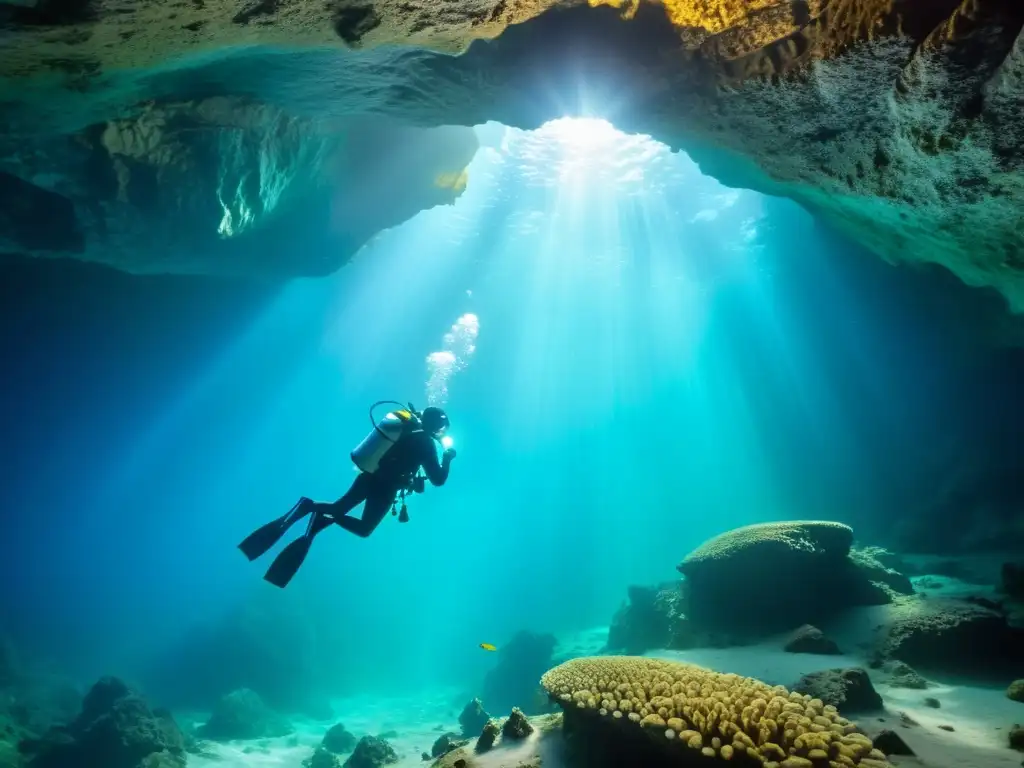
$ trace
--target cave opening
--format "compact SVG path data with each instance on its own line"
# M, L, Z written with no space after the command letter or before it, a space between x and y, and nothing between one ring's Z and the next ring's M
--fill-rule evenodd
M0 712L11 720L0 746L28 767L109 763L101 736L160 735L140 764L168 761L231 768L253 760L293 767L359 763L369 733L408 767L455 740L466 716L552 709L536 684L562 656L653 652L818 695L800 675L850 664L924 727L900 730L910 751L971 766L999 757L1022 682L970 692L958 668L1012 655L994 684L1019 676L1024 620L1024 408L1024 342L1022 265L1021 38L1024 5L990 0L757 0L283 1L0 0L0 322L1 540L12 544L0 563ZM235 544L304 497L330 503L362 476L350 453L375 426L380 401L447 408L452 424L436 449L458 449L445 487L410 485L408 516L386 515L368 542L330 526L284 594L261 580L275 554L246 563ZM555 720L514 750L449 752L437 766L514 758L552 768L584 765L608 745L607 764L645 762L569 719L570 749L558 747ZM771 547L703 582L691 554L753 543L748 523L799 532L791 554ZM232 701L261 721L219 745L193 712L231 721ZM86 685L108 672L139 684L137 697L107 677L84 700L55 671ZM700 746L727 760L747 753L723 731ZM918 693L927 686L957 723L958 746L934 726L938 700ZM120 726L141 715L131 733L89 721L103 698ZM661 711L671 747L695 744ZM820 545L826 555L806 570L795 561ZM805 738L793 760L816 761Z

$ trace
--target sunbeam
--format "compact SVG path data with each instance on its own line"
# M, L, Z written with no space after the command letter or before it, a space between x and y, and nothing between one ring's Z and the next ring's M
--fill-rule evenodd
M375 685L389 675L428 683L452 667L466 675L466 661L452 653L470 637L508 636L522 627L521 612L480 611L443 626L433 621L455 595L458 605L488 605L496 593L539 594L556 582L572 601L536 601L529 622L557 631L592 626L615 611L625 583L651 584L672 576L670 565L687 549L728 526L788 517L855 516L882 487L901 479L870 447L882 438L907 447L909 424L883 417L885 398L915 379L898 367L877 365L880 330L871 324L872 300L849 288L827 257L832 244L796 206L725 186L702 174L693 161L646 136L624 134L603 118L564 118L529 132L493 124L478 127L480 150L456 183L466 186L453 204L436 206L371 239L344 268L327 278L294 280L281 289L258 318L139 429L121 463L96 469L96 482L78 495L83 508L99 509L49 538L68 574L85 571L95 555L79 550L77 540L113 540L145 511L146 533L129 552L109 554L143 581L89 580L85 603L100 589L120 606L154 593L175 601L176 622L196 621L263 584L235 550L240 537L290 508L300 495L329 503L343 495L358 472L348 456L370 427L367 408L379 400L445 407L452 422L448 447L458 450L447 484L408 498L409 522L394 526L389 515L366 541L332 528L321 534L283 600L310 615L333 615L343 605L344 620L324 630L339 653L358 653ZM375 626L374 643L343 627ZM173 590L156 574L176 572ZM381 612L401 594L401 610ZM202 568L182 568L184 554Z

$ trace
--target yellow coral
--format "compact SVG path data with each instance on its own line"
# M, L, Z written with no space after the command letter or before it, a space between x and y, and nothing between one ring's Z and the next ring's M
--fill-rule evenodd
M613 656L574 659L549 670L540 680L548 694L566 708L599 711L590 702L612 701L616 709L603 711L621 719L624 703L640 717L639 727L707 756L730 760L739 754L777 768L805 768L827 764L832 768L890 768L883 754L831 705L780 687L732 674L721 674L693 665L639 657Z

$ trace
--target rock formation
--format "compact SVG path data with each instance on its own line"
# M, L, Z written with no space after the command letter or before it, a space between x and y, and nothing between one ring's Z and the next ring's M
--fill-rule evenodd
M897 688L919 689L922 690L928 688L928 683L926 679L917 672L909 665L899 660L883 664L883 668L889 675L889 683L892 687Z
M431 748L430 758L438 758L466 744L468 740L459 738L457 734L451 733L445 733L436 739Z
M1009 732L1008 737L1009 746L1014 749L1020 751L1024 751L1024 728L1018 724L1014 724Z
M215 740L256 739L286 735L293 731L289 723L267 707L257 693L247 689L239 689L221 698L207 722L199 728L200 737Z
M532 733L533 729L523 712L517 708L513 708L508 718L506 718L502 726L502 737L506 740L513 740L525 738Z
M341 754L352 752L357 744L357 740L355 736L345 728L344 724L338 723L330 728L325 734L321 743L321 747L331 753L336 754Z
M695 647L723 647L762 639L770 635L788 631L792 633L785 643L786 651L825 654L840 653L838 647L811 624L857 606L884 605L914 590L909 578L883 562L898 566L898 559L878 547L853 548L853 530L844 524L824 521L792 521L745 526L725 532L699 545L676 566L685 579L653 587L629 586L628 600L612 618L606 651L639 654L654 649L684 650Z
M470 737L477 735L480 731L490 720L490 716L484 709L482 703L479 699L473 699L465 705L459 717L459 721L463 736Z
M1024 631L1010 626L1005 615L995 606L982 605L975 601L944 599L903 598L892 607L891 619L879 628L875 650L878 660L898 660L924 670L934 670L945 674L1014 675L1024 673Z
M326 749L322 746L317 746L310 757L303 761L304 768L342 768L343 762L341 758L331 751Z
M398 762L398 755L388 742L381 738L372 736L365 736L360 739L351 755L344 763L345 768L377 768Z
M32 768L65 768L69 766L104 766L108 768L184 768L186 761L186 749L184 737L169 713L150 709L146 702L116 678L106 677L97 682L83 698L80 714L66 726L55 726L40 738L25 740L19 749L28 756L27 764Z
M497 721L492 719L485 724L477 738L475 749L478 752L484 752L492 748L500 733L500 727Z
M882 709L883 699L875 690L866 670L859 668L836 668L808 674L802 677L793 687L794 691L811 696L846 712L866 712Z
M552 666L552 655L557 641L554 635L520 631L502 646L496 665L485 676L481 700L490 712L507 711L517 707L530 714L541 714L536 708L538 701L543 702L537 696L537 681L544 672Z
M853 606L888 604L897 593L891 585L911 590L909 579L867 557L852 550L853 530L844 524L825 521L790 521L751 525L727 531L698 546L676 566L686 579L686 617L698 631L723 631L754 638L820 621Z
M0 146L0 195L17 203L0 214L0 252L72 257L103 263L126 271L229 275L267 279L332 273L377 232L401 223L422 209L452 201L460 191L444 180L465 168L478 146L471 130L448 127L421 130L370 118L325 121L290 114L271 105L250 102L237 96L217 96L195 100L145 105L135 113L81 130L56 155L38 139L18 140L18 146ZM45 190L24 180L52 174L54 188ZM50 157L48 170L34 165L44 156Z
M795 4L766 0L704 4L605 0L620 9L539 0L487 3L229 3L219 0L182 4L94 1L70 4L23 2L1 6L5 56L0 66L5 138L0 154L0 252L98 259L132 271L230 272L265 275L321 274L339 267L373 232L458 194L460 175L476 146L470 133L405 133L403 142L379 135L375 150L352 155L350 116L375 113L409 126L473 125L490 119L525 128L564 114L585 71L591 102L615 105L606 117L623 130L647 133L691 154L704 170L728 184L791 197L890 261L941 263L967 283L997 287L1017 310L1024 308L1024 266L1020 236L1024 204L1024 137L1021 126L1024 6L999 0L816 0ZM305 254L294 247L301 231ZM376 217L359 216L364 204Z
M803 625L793 632L784 646L784 651L792 653L806 653L824 655L840 655L841 651L835 641L828 637L819 629L811 625Z
M1012 682L1007 688L1006 695L1009 699L1024 703L1024 679L1019 679Z
M690 645L689 625L683 612L684 596L679 582L672 582L653 587L630 585L627 590L628 600L616 613L610 625L607 647L611 651L632 654L641 654L652 649L665 648L684 649Z

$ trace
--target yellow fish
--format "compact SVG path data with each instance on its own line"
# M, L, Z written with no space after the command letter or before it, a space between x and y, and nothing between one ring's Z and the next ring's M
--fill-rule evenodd
M496 646L492 644L488 643L480 643L479 646L482 649L486 651L492 652L497 650Z

